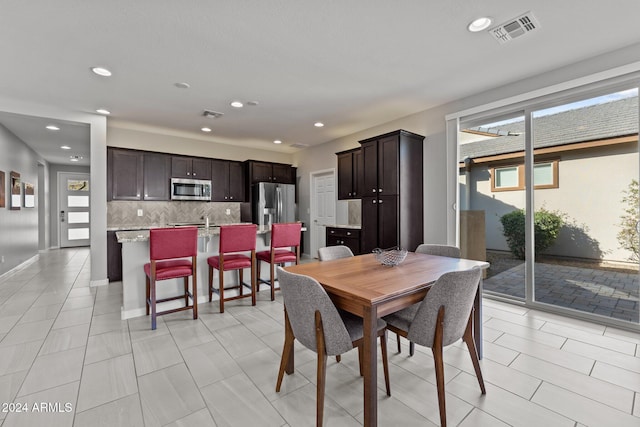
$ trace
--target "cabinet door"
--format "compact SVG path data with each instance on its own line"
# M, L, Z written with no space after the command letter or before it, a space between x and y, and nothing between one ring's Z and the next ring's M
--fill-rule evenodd
M398 197L386 195L387 196L379 196L377 204L378 208L378 243L379 247L384 249L399 245L399 229L398 206Z
M230 201L239 202L245 202L245 177L243 165L241 162L230 161L232 162L228 162L229 171L228 188L228 196Z
M372 197L376 195L378 187L377 183L378 175L378 158L377 141L369 141L361 144L363 171L363 188L361 192L361 197Z
M271 182L273 174L272 165L271 163L259 162L251 162L250 164L251 169L252 183L267 182Z
M338 177L338 199L342 200L345 199L351 199L353 196L353 169L352 165L353 161L353 155L350 151L349 153L342 153L337 155Z
M396 136L389 136L378 141L378 193L384 195L398 195L399 153L399 138Z
M141 200L143 185L143 156L141 152L125 150L113 150L112 155L112 200Z
M363 174L364 167L363 166L363 159L362 150L358 150L353 152L352 171L352 179L353 183L352 190L352 198L362 198L362 191L364 187L363 180L364 179Z
M360 240L356 238L343 238L341 241L343 245L344 245L350 248L354 255L358 255L361 253L360 250Z
M191 158L192 164L191 177L195 179L208 180L212 180L212 168L211 159L199 158Z
M144 153L144 191L143 200L155 200L160 201L169 200L170 194L171 160L171 156L159 153Z
M292 175L292 170L291 166L287 165L274 163L272 166L272 181L279 183L291 184L295 183L295 179Z
M116 231L107 231L107 274L109 282L118 281L122 281L122 251L121 244L117 242Z
M211 161L212 171L211 177L212 183L212 193L211 201L221 202L226 200L228 196L229 178L229 161L215 159Z
M171 165L171 176L177 178L192 178L191 173L191 158L180 156L172 156Z
M378 203L377 205L378 198L364 197L361 203L362 216L361 221L361 251L364 253L369 253L378 246Z

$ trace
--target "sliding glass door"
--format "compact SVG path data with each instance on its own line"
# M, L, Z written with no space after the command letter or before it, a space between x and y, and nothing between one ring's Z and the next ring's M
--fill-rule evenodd
M492 264L483 285L487 294L513 299L532 305L618 323L639 324L639 291L638 268L640 245L638 234L640 229L638 186L639 175L638 132L640 113L638 106L638 87L633 86L607 90L555 100L551 97L539 103L521 104L520 110L471 117L460 119L458 129L459 238L463 256L481 253Z

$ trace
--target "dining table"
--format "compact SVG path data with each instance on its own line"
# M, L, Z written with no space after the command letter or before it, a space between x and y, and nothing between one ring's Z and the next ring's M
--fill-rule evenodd
M338 308L354 314L363 319L363 355L362 368L364 383L364 426L377 426L377 319L423 300L430 286L444 273L475 268L487 268L489 263L482 261L454 258L409 252L403 262L395 266L381 265L374 253L321 262L311 262L285 267L286 271L312 277L320 283ZM473 328L474 338L479 358L482 358L482 278L474 302ZM287 374L294 373L294 355L292 349L288 359ZM291 333L291 328L285 325L286 333Z

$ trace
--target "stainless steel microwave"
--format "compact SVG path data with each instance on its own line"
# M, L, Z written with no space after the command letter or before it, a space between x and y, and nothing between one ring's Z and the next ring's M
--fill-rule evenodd
M171 178L171 200L186 200L207 201L211 201L211 194L212 184L211 180L181 179L183 178Z

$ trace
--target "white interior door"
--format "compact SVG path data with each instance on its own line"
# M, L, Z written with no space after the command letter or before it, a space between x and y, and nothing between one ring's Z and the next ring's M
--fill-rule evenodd
M326 246L326 225L334 225L336 222L336 201L335 178L335 172L332 170L322 172L312 173L311 212L310 216L311 222L311 248L310 255L315 258L317 255L318 248Z
M90 175L81 173L72 173L60 172L58 175L58 187L59 213L60 247L65 247L88 246L90 242Z

